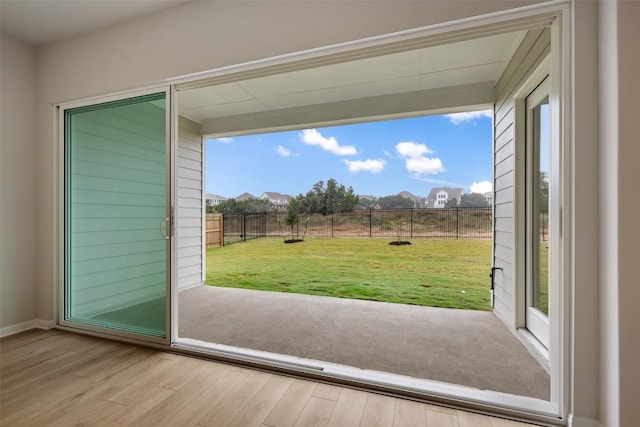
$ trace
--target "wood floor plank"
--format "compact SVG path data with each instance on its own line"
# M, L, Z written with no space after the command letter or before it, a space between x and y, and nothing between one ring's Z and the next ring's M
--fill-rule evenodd
M326 427L336 404L335 401L312 396L307 403L300 416L294 425L294 427Z
M130 357L135 354L137 356L141 354L139 348L131 346L117 346L107 348L98 354L97 359L88 361L74 366L73 375L89 379L97 380L100 376L104 376L105 372L112 372L120 367L128 366L134 358Z
M278 402L283 396L292 383L294 379L278 376L272 376L251 400L242 408L240 412L227 426L232 427L258 426L263 423L269 414Z
M442 406L430 404L425 404L427 411L431 411L440 412L451 415L457 416L457 410L455 409L450 408Z
M200 418L205 414L204 410L198 412L198 408L207 408L206 404L213 397L207 391L217 387L219 382L229 370L223 365L212 363L202 369L197 369L197 375L186 385L178 389L167 398L133 420L132 425L140 426L189 425L187 418L191 418L190 425L195 425ZM237 382L245 377L240 375Z
M152 416L146 417L141 417L139 425L152 427L161 426L194 426L202 419L232 391L244 380L248 377L247 373L231 370L227 370L218 380L202 388L192 388L189 393L194 397L186 405L176 410L171 411L167 411L166 415L161 419L151 410ZM175 392L179 393L189 389L189 386Z
M427 409L426 416L426 425L429 427L459 427L459 424L457 415L450 414L438 411L432 411Z
M365 405L361 422L361 426L376 427L392 427L393 425L396 400L395 398L369 393L367 397L367 401Z
M529 425L524 423L516 421L493 417L489 417L493 426L494 427L526 427Z
M135 421L141 416L139 415L146 413L161 402L171 398L176 391L161 387L153 387L143 391L139 398L125 405L109 401L101 402L102 406L85 414L78 422L81 425L91 426L95 425L104 426L132 426L136 425ZM66 424L62 423L58 427L62 427ZM105 411L106 406L109 410ZM106 405L109 403L113 405Z
M108 399L112 402L124 405L131 404L139 400L146 390L157 387L165 380L169 372L176 368L175 362L164 359L158 357L154 357L154 363L142 372L131 372L137 377L136 381L131 382L118 393Z
M424 404L406 400L398 399L395 406L394 421L394 427L426 427L426 409Z
M297 379L292 382L289 388L265 420L263 424L273 427L293 427L295 423L318 384L303 380Z
M340 395L342 389L340 387L328 384L319 383L317 386L312 395L312 396L329 400L337 401Z
M55 331L46 331L39 329L32 329L20 333L1 338L0 339L0 354L4 360L6 356L9 360L12 352L16 350L24 350L29 348L33 343L51 338L54 335Z
M27 388L12 393L5 398L0 404L0 412L2 415L2 424L7 425L16 420L27 419L38 413L46 410L71 396L79 391L85 391L91 388L93 384L82 378L70 377L68 378L61 378L57 381L51 380L44 382L40 382L37 387Z
M54 420L51 425L43 424L42 427L66 427L70 426L79 427L104 427L113 426L113 420L125 417L129 409L125 406L104 400L100 400L95 402L92 406L85 407L85 411L81 413L76 413L64 415Z
M253 371L233 390L208 413L198 422L198 425L213 427L217 427L226 426L254 396L263 385L269 380L272 375L257 371Z
M367 393L362 391L350 389L343 389L340 395L328 424L329 427L359 427L360 425L367 398Z
M489 417L484 416L477 414L458 410L457 413L459 425L461 427L493 427L492 423Z

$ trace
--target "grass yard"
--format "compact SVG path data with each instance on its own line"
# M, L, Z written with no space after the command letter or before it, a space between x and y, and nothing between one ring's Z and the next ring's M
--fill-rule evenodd
M490 288L491 240L446 240L416 239L408 246L391 246L386 239L312 238L300 243L288 244L277 238L263 238L207 250L207 285L379 301L427 306L485 310L490 310Z

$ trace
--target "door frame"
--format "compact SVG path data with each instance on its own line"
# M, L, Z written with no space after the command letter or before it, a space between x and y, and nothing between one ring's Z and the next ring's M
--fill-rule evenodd
M176 276L175 260L176 230L174 217L176 190L175 192L176 145L174 132L175 126L174 91L171 86L163 85L138 90L122 92L110 95L59 104L55 106L58 126L57 130L58 150L58 168L57 172L58 184L58 257L58 277L56 315L58 326L72 330L81 330L93 334L104 336L113 336L125 339L129 341L140 341L167 346L171 344L173 336L172 309L174 302L172 284ZM168 219L166 227L168 236L165 247L166 276L165 281L165 337L157 337L115 329L101 327L65 320L66 270L66 172L65 157L66 153L65 116L66 111L77 108L124 100L163 92L165 96L165 172L166 198L165 215Z

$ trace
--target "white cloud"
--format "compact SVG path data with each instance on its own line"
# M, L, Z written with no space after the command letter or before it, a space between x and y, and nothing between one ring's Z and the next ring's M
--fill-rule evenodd
M440 158L435 157L433 158L424 156L435 152L429 149L426 145L412 142L401 142L396 145L396 149L399 155L405 158L405 168L411 173L418 175L426 174L433 175L446 171Z
M493 188L491 182L484 180L486 181L477 182L473 182L473 183L470 188L472 193L478 193L483 194L489 192L491 192Z
M357 154L357 149L353 146L347 145L341 146L334 137L327 138L323 136L315 129L307 129L300 133L300 140L304 143L308 145L321 147L324 150L337 155L352 155Z
M290 150L280 145L276 148L276 152L280 155L286 157L291 156L291 154L292 154Z
M473 121L479 118L485 117L488 118L492 118L492 110L484 110L480 111L457 113L450 114L444 115L455 125L457 125L469 121Z
M439 158L417 157L413 158L406 159L405 164L407 170L415 174L422 174L435 175L442 172L446 172L442 162Z
M427 147L427 146L423 144L419 144L412 142L401 142L396 145L396 149L399 154L403 157L408 158L417 158L434 152Z
M370 172L375 174L381 172L384 168L386 164L386 161L382 159L368 159L363 161L355 161L343 160L346 165L347 165L350 172L355 173L362 171Z
M449 181L432 178L425 177L414 175L415 176L411 176L411 178L419 181L434 184L441 186L454 187L464 187L464 185L462 184Z
M227 144L233 142L233 138L228 137L225 137L221 138L217 138L217 141L222 143Z

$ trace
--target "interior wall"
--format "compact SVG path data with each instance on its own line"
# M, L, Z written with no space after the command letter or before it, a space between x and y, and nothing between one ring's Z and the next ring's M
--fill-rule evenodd
M573 397L572 404L575 416L583 420L599 420L600 379L598 373L599 358L611 349L600 350L599 333L600 318L599 311L599 276L602 245L599 241L599 224L598 199L603 195L599 191L599 162L598 131L599 113L597 104L598 96L598 51L597 47L598 25L598 3L594 1L582 1L574 4L574 51L569 53L573 57L574 69L581 71L573 73L574 87L572 106L576 124L569 130L573 134L574 180L572 184L574 196L573 225L572 231L574 242L572 249L576 262L573 272L572 296L574 300L571 314L573 325L571 388ZM578 421L574 426L592 426L593 422L586 421L582 423Z
M40 243L36 232L37 224L37 211L41 205L37 196L38 186L34 164L36 157L36 138L34 119L36 109L35 98L35 84L36 62L35 50L29 46L6 35L1 33L0 50L0 91L1 95L0 120L0 292L0 329L34 320L37 315L36 297L37 293L36 272L38 266L37 247Z
M600 103L601 125L600 133L601 175L601 200L600 209L603 225L601 230L603 270L601 276L601 347L603 355L601 362L601 375L603 398L601 402L602 420L608 425L635 426L640 418L637 395L640 384L640 373L637 366L640 355L640 335L637 328L640 323L640 290L637 265L637 249L640 238L640 228L637 221L640 203L636 196L640 183L637 161L640 157L640 148L638 142L637 120L640 115L640 85L637 78L637 71L640 67L640 32L637 27L640 20L640 2L617 0L600 4Z
M638 269L638 245L640 241L640 227L638 223L638 212L640 212L640 201L631 195L637 194L640 184L640 174L638 170L638 161L640 157L640 147L638 136L638 117L640 117L640 84L637 79L640 68L640 3L636 1L627 1L619 3L618 14L618 82L619 93L618 137L619 148L618 181L619 209L618 220L620 241L619 246L619 265L620 293L619 297L620 327L620 372L625 373L620 378L620 391L621 425L631 425L640 421L640 405L638 405L637 394L640 387L640 371L637 366L640 359L640 334L637 329L640 322L640 281Z

